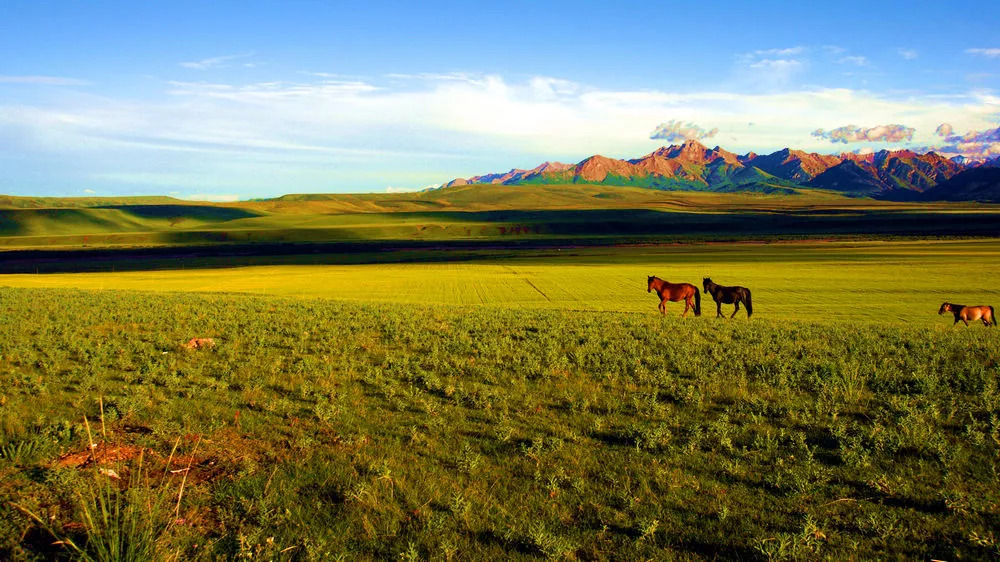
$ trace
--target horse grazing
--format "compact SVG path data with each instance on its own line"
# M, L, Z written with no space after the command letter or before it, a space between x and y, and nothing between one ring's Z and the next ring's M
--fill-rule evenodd
M968 327L970 321L981 320L985 326L996 326L997 324L993 306L967 306L945 302L941 306L939 310L939 315L950 311L954 316L955 320L953 325L961 321Z
M687 312L690 310L694 311L695 316L701 316L700 293L697 287L691 284L685 283L676 284L665 281L654 276L649 276L648 281L647 292L651 292L655 290L660 299L659 309L661 313L665 315L665 305L667 301L677 302L682 300L685 301L685 308L682 317L686 317Z
M740 309L740 302L745 305L748 319L752 314L753 310L750 290L744 287L738 286L722 286L715 283L709 278L703 278L703 285L705 293L712 296L717 305L717 318L722 317L721 308L721 304L735 304L735 309L730 319L734 317Z

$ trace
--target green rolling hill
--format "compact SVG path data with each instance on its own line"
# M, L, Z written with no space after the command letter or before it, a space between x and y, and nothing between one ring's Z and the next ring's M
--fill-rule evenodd
M381 242L431 244L460 242L519 243L563 243L576 240L596 244L715 238L770 238L783 236L898 235L949 235L990 236L998 234L993 206L962 202L895 202L845 197L835 192L787 186L787 182L759 170L743 168L742 172L769 181L754 191L738 189L719 191L677 191L597 184L461 185L414 193L288 195L274 199L231 203L195 203L162 198L82 199L0 198L0 250L174 247L243 245L249 247L289 244L332 244Z

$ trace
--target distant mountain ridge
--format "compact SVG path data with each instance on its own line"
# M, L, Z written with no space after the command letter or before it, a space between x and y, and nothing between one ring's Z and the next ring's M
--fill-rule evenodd
M949 159L934 152L921 154L905 149L880 151L866 154L844 153L837 155L824 155L786 148L766 155L751 153L737 155L718 146L710 149L693 139L678 145L664 146L642 157L627 160L595 155L574 164L546 162L530 170L513 169L505 173L493 173L447 182L443 187L483 184L519 185L576 183L631 186L665 190L731 191L793 193L804 188L836 191L848 196L903 200L926 200L930 197L954 200L959 194L947 191L948 181L972 169L998 167L998 158L985 162L973 162L961 157ZM997 174L981 174L977 179L976 200L1000 201L1000 184L989 183Z

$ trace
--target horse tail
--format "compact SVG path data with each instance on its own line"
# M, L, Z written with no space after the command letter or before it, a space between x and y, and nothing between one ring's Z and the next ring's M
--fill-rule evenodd
M997 321L993 306L989 306L990 314L993 326L997 326Z
M694 289L695 293L694 292L695 300L695 307L694 311L696 316L701 316L701 300L699 288L695 287Z
M745 299L744 303L747 311L747 317L749 318L753 312L751 296L751 293L749 289L745 289Z

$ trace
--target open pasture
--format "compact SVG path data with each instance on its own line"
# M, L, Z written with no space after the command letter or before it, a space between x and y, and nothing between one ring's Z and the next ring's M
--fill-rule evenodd
M491 558L614 559L993 558L1000 556L1000 498L996 486L1000 455L1000 329L956 327L936 310L944 300L974 304L999 303L1000 241L940 240L709 244L537 249L499 260L488 254L450 262L246 267L76 274L4 275L0 288L0 558L92 557L115 545L140 558L397 559L455 560ZM678 302L661 318L645 285L648 274L699 284L703 276L753 289L754 317L716 320L711 299L702 295L703 317L680 319ZM189 351L184 342L212 337L213 346Z
M799 321L822 323L901 322L948 328L950 323L935 313L944 300L971 305L1000 303L1000 242L993 240L922 240L918 241L881 241L657 245L536 250L502 260L466 255L463 261L346 265L303 265L69 274L13 275L0 276L0 285L30 288L118 289L163 292L236 292L365 302L484 306L514 309L543 309L654 313L658 300L646 292L646 277L653 274L672 282L688 282L700 286L706 275L722 285L742 285L752 289L756 317L774 322ZM716 312L710 298L702 299L706 317L714 318ZM679 314L682 305L668 305L668 314Z
M1000 497L996 485L1000 448L1000 331L905 324L816 324L762 317L730 322L657 317L652 298L642 312L349 302L253 295L3 288L0 299L0 557L18 559L69 557L75 546L91 557L116 544L137 558L396 559L711 559L894 558L984 559L999 556ZM181 345L193 337L212 337L215 347L189 351Z

